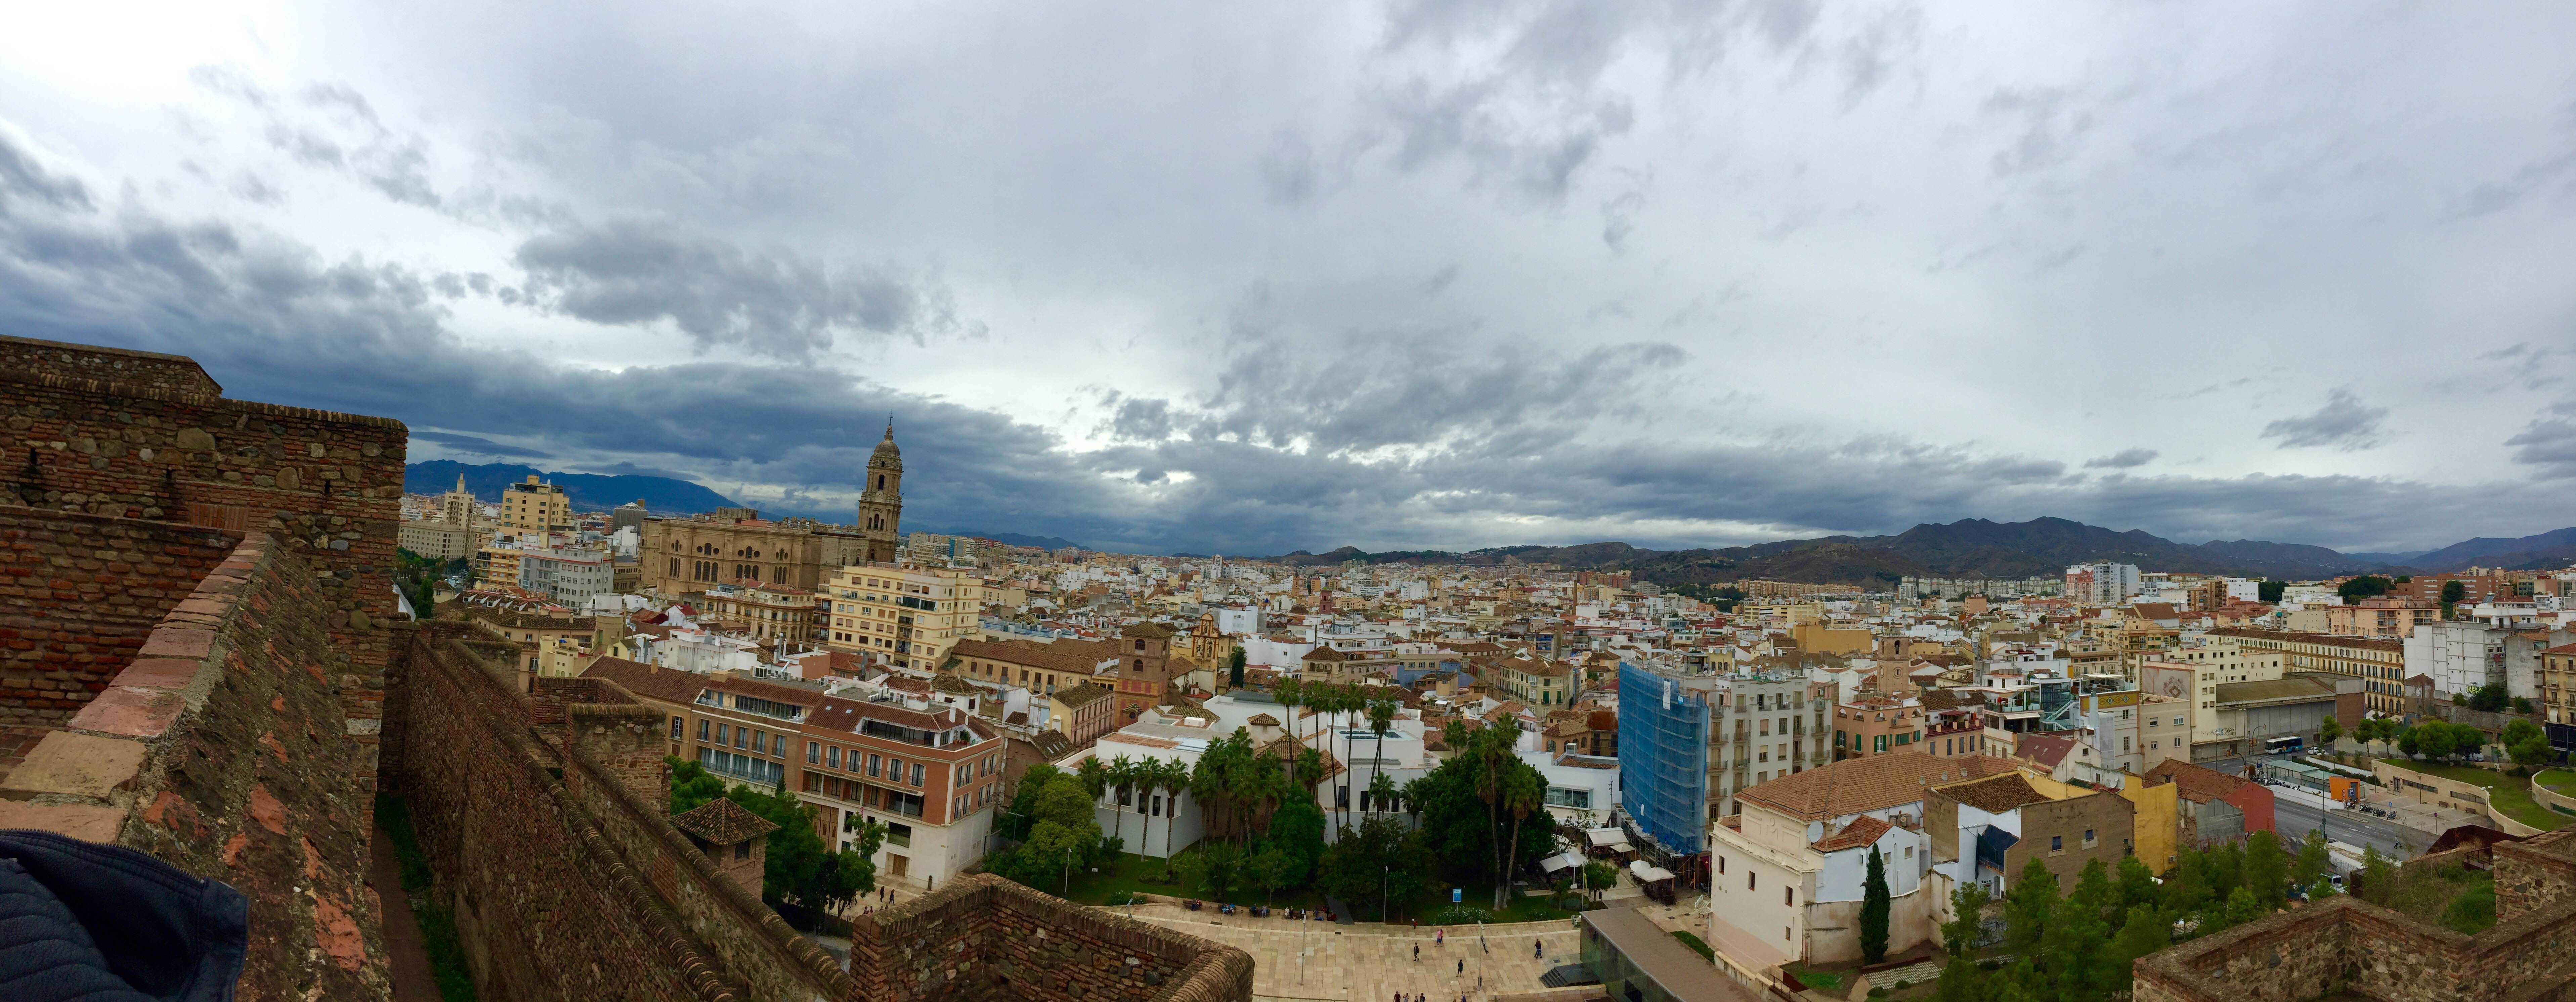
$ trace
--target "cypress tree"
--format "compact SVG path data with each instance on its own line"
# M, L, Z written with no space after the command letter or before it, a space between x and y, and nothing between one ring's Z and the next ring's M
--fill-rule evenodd
M1860 940L1866 962L1875 964L1884 960L1888 945L1891 906L1892 902L1886 876L1883 856L1874 844L1868 858L1863 908L1860 917Z

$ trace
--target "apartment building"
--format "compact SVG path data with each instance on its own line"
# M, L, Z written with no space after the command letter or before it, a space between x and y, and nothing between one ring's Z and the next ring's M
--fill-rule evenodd
M700 621L745 634L757 640L790 643L809 643L815 638L818 600L813 592L775 584L742 586L718 585L703 593Z
M2190 761L2189 753L2174 751L2240 738L2222 731L2219 714L2219 685L2276 680L2285 676L2286 652L2272 645L2287 634L2243 628L2211 630L2197 646L2181 648L2141 664L2139 690L2178 703L2179 714L2160 712L2147 720L2156 726L2139 735L2144 745L2151 745L2143 761L2149 765L2168 756ZM2186 735L2174 735L2164 727L2174 715L2182 716ZM2189 746L2173 740L2187 736Z
M2435 603L2379 596L2363 599L2356 605L2323 606L2322 610L2326 634L2401 640L2409 636L2423 623L2439 620L2438 608Z
M840 848L851 848L863 820L884 824L889 832L877 858L880 881L928 889L984 855L994 806L1004 799L1001 778L1007 764L1003 735L964 706L944 705L890 688L871 700L824 696L816 686L707 675L690 703L686 755L727 780L765 787L783 786L816 808L817 833Z
M1573 685L1573 670L1566 662L1542 659L1508 658L1485 663L1491 666L1489 681L1528 705L1545 708L1564 705L1571 700Z
M489 534L477 530L440 521L408 520L400 524L398 542L400 548L420 556L436 560L466 559L471 557Z
M1040 697L1085 684L1118 663L1119 658L1109 645L1074 639L1059 640L1049 643L1017 639L998 641L968 639L957 642L949 652L958 661L954 671L967 679L1021 687Z
M2373 713L2394 715L2404 711L2406 667L2402 640L2230 628L2210 631L2213 635L2224 633L2236 639L2246 652L2276 652L2282 655L2283 672L2317 671L2347 675L2363 680L2365 707Z
M2576 724L2576 642L2544 648L2539 651L2540 670L2538 674L2539 706L2546 720L2554 724Z
M866 564L844 567L827 582L819 613L829 619L821 640L827 647L864 654L881 663L923 670L940 670L956 644L980 636L983 580L971 571L886 564Z
M1920 699L1885 696L1863 691L1855 698L1834 706L1832 759L1837 761L1877 754L1917 750L1926 737L1929 721Z
M535 545L543 546L551 533L572 533L574 526L568 497L560 486L542 482L532 473L524 481L506 485L500 507L500 529L517 538L533 540Z
M604 552L575 550L529 549L518 552L516 559L516 585L525 591L546 596L558 602L577 605L594 595L614 593L614 567Z
M2507 641L2513 632L2510 628L2471 621L2429 622L2418 626L2402 640L2405 677L2425 676L2431 679L2435 693L2442 697L2465 694L2482 687L2507 682Z

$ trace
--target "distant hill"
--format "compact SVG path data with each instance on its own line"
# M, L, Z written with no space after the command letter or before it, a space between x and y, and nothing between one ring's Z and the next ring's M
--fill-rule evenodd
M2515 538L2476 538L2415 556L2407 563L2430 572L2456 571L2471 566L2501 566L2510 569L2552 569L2576 564L2576 526L2530 536Z
M1573 569L1632 570L1640 579L1664 584L1709 583L1758 578L1794 582L1888 586L1905 576L2017 578L2056 574L2071 564L2106 560L2136 564L2146 569L2300 579L2391 568L2389 563L2316 546L2247 540L2181 544L2138 530L2122 532L2057 518L2041 518L2015 524L1972 519L1946 524L1923 523L1894 536L1836 536L1713 549L1656 551L1614 541L1562 547L1514 546L1459 553L1420 550L1369 554L1348 546L1321 554L1298 551L1273 560L1299 565L1328 566L1347 562L1494 565L1512 562L1553 564Z
M1033 536L1016 533L994 533L977 531L955 530L936 533L941 535L960 536L992 540L1014 546L1043 548L1049 550L1072 548L1088 551L1092 548L1058 537L1048 536Z
M533 474L564 489L573 507L579 511L604 511L641 498L654 514L694 514L739 504L713 491L688 480L650 475L606 475L539 471L533 467L509 463L465 464L443 459L406 464L405 489L409 493L436 494L453 489L459 476L479 500L498 502L505 486Z

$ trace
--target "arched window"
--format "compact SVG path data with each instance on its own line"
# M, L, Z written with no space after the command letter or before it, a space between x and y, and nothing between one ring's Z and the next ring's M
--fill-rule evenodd
M879 490L883 490L886 488L887 478L884 474L879 474L876 479L877 480L876 487Z

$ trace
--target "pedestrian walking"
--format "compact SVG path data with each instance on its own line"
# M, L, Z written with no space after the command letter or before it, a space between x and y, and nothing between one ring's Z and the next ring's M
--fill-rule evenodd
M1462 957L1457 963L1457 974L1463 978L1463 970L1464 962Z
M1445 946L1445 929L1436 931L1436 938L1435 945L1441 946Z
M1419 946L1417 942L1412 948L1412 957L1413 961L1418 963L1419 959Z
M1538 941L1534 941L1534 959L1543 959L1543 942Z

